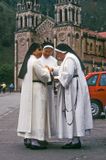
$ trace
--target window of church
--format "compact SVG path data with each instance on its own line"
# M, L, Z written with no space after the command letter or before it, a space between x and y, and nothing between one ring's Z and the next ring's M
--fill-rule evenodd
M78 38L80 37L78 33L76 33L76 39L80 39Z
M31 7L31 3L27 3L27 7L30 11Z
M99 51L99 55L102 56L103 56L103 49L101 45L100 44L98 49Z
M38 24L38 17L36 17L36 27Z
M16 29L20 28L19 27L19 18L17 16L16 21Z
M24 17L25 21L25 27L27 27L27 16Z
M93 45L94 44L90 43L90 51L94 50L93 49Z
M72 7L72 19L73 23L75 19L74 14L75 16L75 11Z
M65 7L64 13L65 11L65 21L68 21L68 12L66 8Z
M30 4L28 4L28 9L30 9Z
M87 42L86 47L86 51L89 55L89 43Z
M76 12L76 21L78 25L78 9Z
M61 8L59 12L60 22L62 22L62 12Z
M20 21L20 28L24 27L23 26L23 18L21 16Z
M99 52L101 52L101 45L99 45Z
M26 9L25 8L24 4L23 6L22 4L22 10Z
M34 26L34 16L31 17L32 21L32 26Z

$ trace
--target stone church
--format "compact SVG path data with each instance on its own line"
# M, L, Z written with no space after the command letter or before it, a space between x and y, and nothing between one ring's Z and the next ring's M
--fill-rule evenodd
M55 17L54 19L47 15L46 16L41 13L39 0L19 0L21 1L17 3L16 22L15 43L15 68L14 75L15 85L16 89L20 88L20 81L17 77L25 55L31 43L36 42L43 43L47 41L54 43L54 47L55 46L60 43L65 43L72 47L85 64L87 72L92 70L94 66L95 67L106 67L106 32L98 33L81 27L81 11L80 0L56 0L54 16Z

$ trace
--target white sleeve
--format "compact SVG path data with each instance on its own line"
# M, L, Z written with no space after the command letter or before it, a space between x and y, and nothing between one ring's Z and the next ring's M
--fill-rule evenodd
M54 69L53 72L53 76L58 76L59 74L59 72L60 66L55 67L52 69Z
M76 67L74 66L76 66L74 60L73 61L70 57L70 59L67 59L64 64L64 66L59 76L59 80L63 87L67 88L72 80L73 76L74 76L74 72Z
M34 63L34 71L39 80L45 83L47 83L48 82L50 78L50 74L48 70L49 69L44 68L40 63L36 63L35 65Z

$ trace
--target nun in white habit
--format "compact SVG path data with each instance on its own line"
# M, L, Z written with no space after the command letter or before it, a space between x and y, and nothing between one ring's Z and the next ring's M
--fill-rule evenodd
M18 126L17 130L18 136L20 136L24 138L24 142L25 146L34 149L44 149L47 147L40 143L46 140L46 138L50 138L50 128L48 119L49 115L46 113L50 113L47 110L47 100L48 102L47 95L47 83L50 78L50 74L47 68L45 68L38 62L38 58L40 58L42 54L42 50L40 45L36 43L33 43L30 47L26 55L22 66L19 74L19 78L23 79L22 86L20 104L19 118L18 122Z
M57 135L57 126L56 115L57 111L56 110L56 106L54 102L55 100L54 90L54 86L53 75L51 75L51 76L48 83L47 82L48 87L47 85L48 91L48 102L49 114L50 118L49 116L50 126L51 136L54 137ZM41 63L44 67L47 66L45 67L52 68L57 67L57 60L56 58L52 56L54 51L54 48L52 44L50 43L45 43L43 48L43 52L41 58L39 59Z
M65 138L69 138L68 143L61 147L64 149L81 148L81 144L80 137L82 137L86 135L93 127L92 117L90 100L88 88L85 77L83 72L84 66L78 57L75 53L68 45L64 44L59 44L56 48L55 50L57 59L62 61L61 66L56 69L54 69L54 74L58 74L59 85L58 90L57 104L58 110L58 118L57 122L58 126L58 138L62 139Z

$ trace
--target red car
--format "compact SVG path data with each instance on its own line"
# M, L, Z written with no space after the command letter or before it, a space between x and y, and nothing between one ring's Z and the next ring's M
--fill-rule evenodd
M102 114L100 113L105 111L106 114L106 71L102 71L100 72L95 72L89 73L86 77L86 78L88 85L90 94L92 109L92 113L94 118L97 118Z

